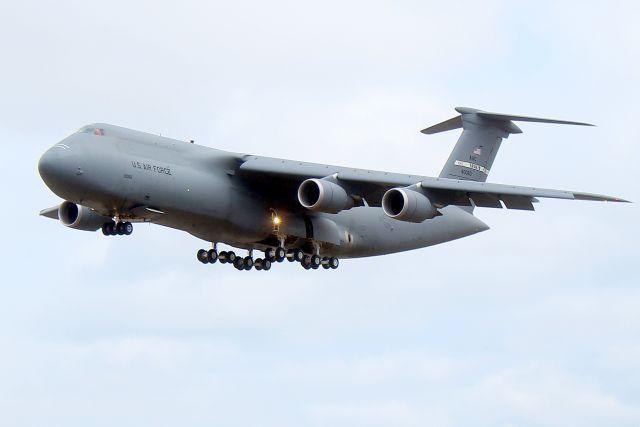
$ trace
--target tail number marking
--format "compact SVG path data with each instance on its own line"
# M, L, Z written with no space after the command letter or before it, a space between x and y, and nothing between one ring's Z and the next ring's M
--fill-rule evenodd
M457 160L453 163L457 166L460 166L466 168L476 170L488 175L490 171L484 167L473 163Z

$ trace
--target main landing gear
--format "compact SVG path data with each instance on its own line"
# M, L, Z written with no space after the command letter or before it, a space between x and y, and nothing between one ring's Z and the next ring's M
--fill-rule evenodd
M103 224L101 230L102 228L102 232L105 236L126 235L131 235L133 231L133 227L132 223L128 222L117 222L111 221Z
M238 270L250 270L254 268L257 270L267 271L271 269L273 263L282 262L286 259L290 262L298 262L307 270L312 269L316 270L321 266L325 269L337 269L339 265L339 260L335 257L322 257L317 254L306 254L302 249L293 249L287 250L283 247L269 248L265 251L264 258L253 258L252 250L248 250L248 255L245 257L238 256L232 251L217 251L217 246L215 243L212 249L199 249L196 255L199 262L206 264L212 264L219 261L222 264L231 264Z

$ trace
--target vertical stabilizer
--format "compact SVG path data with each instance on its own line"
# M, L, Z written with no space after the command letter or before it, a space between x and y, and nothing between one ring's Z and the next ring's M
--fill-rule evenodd
M490 171L502 141L511 134L522 133L521 129L512 121L522 121L548 123L580 125L593 126L587 123L521 116L487 112L471 108L457 107L456 111L461 115L425 129L420 132L427 134L432 134L455 129L462 128L463 131L439 176L443 178L467 180L479 182L485 182Z

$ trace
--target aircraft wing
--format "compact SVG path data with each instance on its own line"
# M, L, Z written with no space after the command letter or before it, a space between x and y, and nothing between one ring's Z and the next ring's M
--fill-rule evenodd
M580 192L508 185L401 174L310 163L265 157L245 156L238 170L238 175L259 185L277 189L277 195L283 201L296 200L297 188L305 179L330 177L341 186L356 200L363 200L370 206L381 206L382 197L386 191L392 188L413 186L425 193L436 206L441 207L449 205L472 206L471 200L475 206L501 208L503 204L507 209L533 210L533 203L537 202L537 198L547 198L617 202L629 202L616 197ZM264 185L267 181L270 185Z

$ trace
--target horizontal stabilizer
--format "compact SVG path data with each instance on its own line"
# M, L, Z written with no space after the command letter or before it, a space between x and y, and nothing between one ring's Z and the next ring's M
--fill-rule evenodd
M512 115L506 114L478 111L476 114L481 117L490 119L494 120L507 121L512 121L535 122L541 123L560 124L572 125L587 126L595 126L592 124L581 122L552 119Z
M513 121L533 122L542 123L560 124L586 126L595 126L588 123L573 121L562 120L533 117L499 113L488 112L472 108L464 107L457 107L454 109L462 115L460 115L424 129L421 132L425 134L433 134L461 128L463 127L463 119L470 119L474 116L486 119L507 123ZM514 125L508 128L511 133L520 133L519 128Z
M457 116L455 117L427 128L420 131L425 134L433 134L457 129L462 128L463 123L462 122L462 116Z

